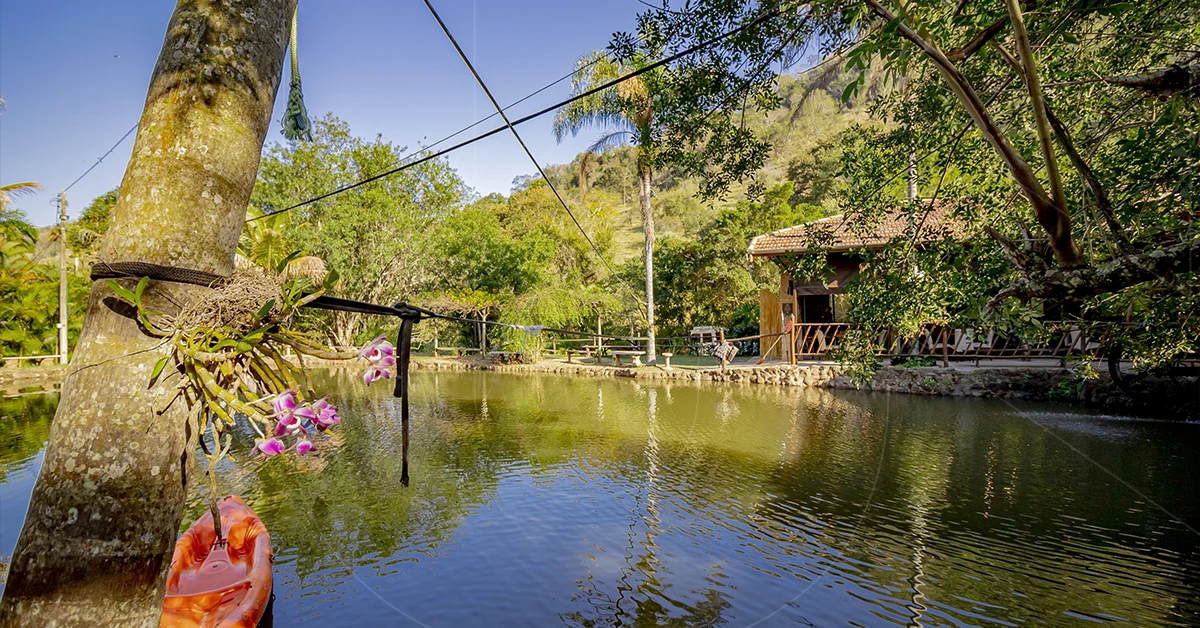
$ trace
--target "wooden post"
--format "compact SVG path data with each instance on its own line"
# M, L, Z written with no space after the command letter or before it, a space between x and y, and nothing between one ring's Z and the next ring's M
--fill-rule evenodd
M948 336L949 330L943 329L942 335L943 363L944 367L948 368L948 351L949 347L948 345L949 341Z
M789 363L793 366L797 364L796 331L796 327L794 321L793 322L788 329L789 345Z
M433 334L433 354L436 358L438 354L439 343L438 332L438 320L432 320Z
M721 355L720 359L722 372L724 372L726 368L726 364L724 347L725 343L725 334L723 330L718 331L719 347L721 351Z

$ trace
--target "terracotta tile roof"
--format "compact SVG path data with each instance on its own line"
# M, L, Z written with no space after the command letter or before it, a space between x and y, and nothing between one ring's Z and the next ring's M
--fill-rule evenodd
M879 249L893 239L908 235L912 225L920 225L919 241L930 241L953 237L961 237L965 232L965 226L950 216L950 204L938 203L930 210L922 211L909 215L898 209L882 217L877 224L869 224L860 220L847 221L845 215L837 215L798 225L754 237L749 243L748 254L752 256L768 256L795 253L844 251L859 248Z

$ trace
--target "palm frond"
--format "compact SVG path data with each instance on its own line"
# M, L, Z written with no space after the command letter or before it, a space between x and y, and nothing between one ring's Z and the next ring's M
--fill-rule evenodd
M0 187L0 209L4 209L11 203L13 198L19 196L32 193L44 187L38 183L30 181L4 185Z
M629 137L633 137L634 133L630 130L620 130L603 135L587 148L586 152L592 154L602 154L612 149L626 144Z
M553 121L553 130L557 140L561 142L568 132L573 136L585 127L628 127L630 123L623 112L623 99L617 88L609 88L589 95L560 108ZM579 95L621 76L627 70L602 50L596 50L577 59L575 72L572 78L573 93Z

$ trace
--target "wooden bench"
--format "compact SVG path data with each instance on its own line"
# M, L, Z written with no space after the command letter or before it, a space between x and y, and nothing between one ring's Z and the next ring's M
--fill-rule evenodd
M487 354L493 363L508 364L521 364L526 362L524 353L520 352L502 351L492 351Z
M440 357L439 353L440 351L455 352L458 357L462 357L466 354L473 353L480 353L480 348L458 347L437 347L434 351L435 357Z
M640 358L645 355L646 351L630 350L620 350L616 351L612 351L611 354L613 362L613 366L622 366L621 357L631 357L633 367L638 367L642 366Z

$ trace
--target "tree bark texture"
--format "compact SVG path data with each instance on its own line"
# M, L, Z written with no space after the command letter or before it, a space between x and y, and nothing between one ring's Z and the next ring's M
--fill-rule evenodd
M645 287L647 330L647 341L646 364L651 365L656 364L653 271L653 256L655 235L651 201L652 172L648 166L639 164L638 170L639 196L645 242L644 251Z
M179 375L169 366L156 384L150 384L150 371L169 346L140 328L132 307L115 297L105 281L93 286L80 341L64 385L41 469L13 559L0 610L0 626L157 626L161 612L166 570L179 526L188 482L188 423L195 418L183 399L174 399ZM110 228L101 248L101 260L112 262L140 261L229 275L280 78L294 0L180 0L168 26ZM149 309L169 313L205 294L207 288L152 280L144 300Z

